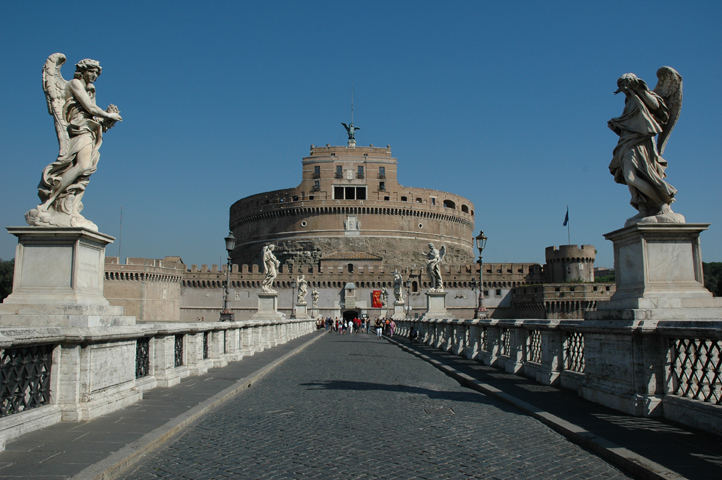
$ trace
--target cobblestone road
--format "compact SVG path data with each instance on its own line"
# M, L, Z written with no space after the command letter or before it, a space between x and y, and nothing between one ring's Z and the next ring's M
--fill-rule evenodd
M238 396L190 429L177 441L161 450L125 474L126 480L163 479L246 479L316 478L331 479L520 479L524 478L571 479L626 478L622 473L534 420L493 399L463 387L427 363L374 336L361 335L343 336L329 334L281 366L248 391Z

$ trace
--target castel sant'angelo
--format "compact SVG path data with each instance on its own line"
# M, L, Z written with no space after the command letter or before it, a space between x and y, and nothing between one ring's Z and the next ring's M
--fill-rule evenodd
M300 185L294 188L261 193L237 201L230 209L230 228L239 242L232 256L233 263L258 263L262 245L272 243L276 245L276 255L283 264L333 266L345 263L352 274L354 266L383 266L388 271L403 270L414 265L420 266L425 263L423 252L429 242L447 246L446 264L471 264L474 260L473 244L474 206L468 199L448 192L402 186L397 181L397 160L392 156L390 147L358 146L350 139L347 146L311 146L310 154L302 159L302 177Z
M479 304L479 281L481 272L484 313L496 317L575 318L612 294L613 285L593 285L595 250L591 245L546 248L547 266L534 263L484 263L482 267L475 259L474 230L475 218L474 205L468 199L450 192L401 185L398 181L398 164L389 147L356 146L352 123L347 144L343 146L311 146L309 155L302 158L302 179L297 187L260 193L236 201L230 208L229 227L238 242L231 254L228 306L238 320L251 318L257 310L263 278L262 248L273 243L280 265L274 286L278 291L278 311L289 316L293 315L298 276L303 274L316 298L312 305L309 293L309 313L323 317L386 316L393 313L393 271L401 272L407 315L421 316L427 307L424 293L432 286L425 268L428 243L446 251L441 270L446 294L446 309L456 318L471 318ZM226 266L185 266L180 257L167 257L161 260L130 258L123 264L117 257L106 258L106 298L142 320L216 321L223 301ZM382 306L372 299L384 298Z

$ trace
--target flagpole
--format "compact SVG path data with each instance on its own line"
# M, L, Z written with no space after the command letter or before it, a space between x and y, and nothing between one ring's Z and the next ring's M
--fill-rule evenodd
M568 219L567 223L568 235L568 245L571 245L570 234L570 222ZM569 211L568 204L567 206L567 217Z

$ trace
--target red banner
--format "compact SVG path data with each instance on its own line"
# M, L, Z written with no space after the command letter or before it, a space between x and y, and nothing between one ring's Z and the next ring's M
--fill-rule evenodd
M381 299L382 290L373 290L372 293L372 307L375 308L382 308L383 306Z

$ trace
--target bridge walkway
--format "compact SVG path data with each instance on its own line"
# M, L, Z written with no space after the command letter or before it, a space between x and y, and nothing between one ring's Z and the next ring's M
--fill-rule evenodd
M653 420L628 417L579 400L576 396L494 371L455 356L434 351L425 346L413 345L415 354L409 354L403 341L399 345L367 335L341 336L315 333L198 377L186 379L176 387L152 390L136 405L89 422L61 424L21 437L0 454L0 479L122 478L126 479L323 478L626 478L627 473L642 478L675 478L666 468L692 478L722 478L721 439ZM663 465L661 471L645 468L620 471L598 457L600 447L635 447L625 440L633 437L650 447L636 454L649 465ZM551 423L551 428L524 411L530 404L535 415L550 411L589 440L583 449L566 438L579 441ZM509 389L510 397L500 398L477 391L492 384ZM466 374L477 380L472 389L461 385L451 374L469 384ZM589 411L600 425L590 425L583 411ZM430 361L450 370L442 373Z

